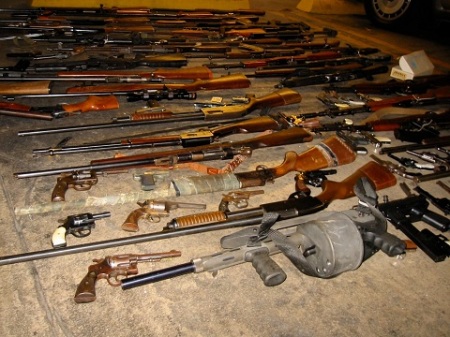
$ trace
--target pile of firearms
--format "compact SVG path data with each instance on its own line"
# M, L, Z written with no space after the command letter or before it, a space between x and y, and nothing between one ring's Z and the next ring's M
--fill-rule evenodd
M241 249L231 265L251 260L268 286L284 282L283 272L268 259L268 255L282 252L306 274L318 277L330 277L356 267L379 249L391 256L405 253L404 242L388 234L380 216L388 219L436 262L450 256L449 246L437 235L428 230L419 231L411 224L416 221L426 221L442 232L449 228L448 218L428 209L428 200L446 214L450 213L449 199L433 197L417 186L418 195L378 205L375 191L397 184L394 173L417 183L447 177L450 171L449 139L439 134L449 126L449 109L442 109L449 97L449 75L433 75L409 81L370 82L380 74L386 74L390 68L391 57L373 48L342 46L334 29L314 30L304 22L264 22L264 12L255 10L217 11L197 11L133 9L99 9L0 9L0 42L11 47L6 55L7 61L0 69L0 114L6 124L9 118L37 119L50 121L90 111L112 110L141 101L186 100L195 101L200 91L244 90L252 86L252 78L273 78L278 82L271 93L257 97L245 95L231 104L211 103L192 112L149 111L114 118L113 122L61 126L19 131L19 137L113 128L124 131L133 126L188 122L191 129L178 135L143 137L124 137L117 141L33 149L34 154L58 155L99 151L152 148L161 146L182 147L170 150L95 160L85 165L14 173L19 179L59 175L51 197L53 203L64 203L67 189L86 191L98 183L98 177L114 170L159 166L179 166L190 163L226 159L232 160L226 169L213 171L209 166L204 174L171 181L172 197L261 186L290 172L298 172L296 191L290 198L244 211L232 212L223 205L219 211L173 219L162 232L66 248L65 235L70 234L80 237L90 234L96 219L109 215L80 214L69 218L55 233L52 241L57 249L0 258L0 265L12 263L233 227L260 225L239 238L224 238L223 248ZM312 228L282 223L321 211L334 201L356 195L369 205L366 210L371 217L355 225L352 212L347 215L352 220L344 235L353 235L355 227L362 246L361 258L348 267L325 274L321 274L319 242L311 242ZM253 150L311 141L314 134L332 133L329 138L302 153L287 152L281 165L248 172L232 173L242 158L250 156ZM324 169L353 162L358 154L367 154L365 146L371 142L379 149L385 143L377 131L392 131L399 140L415 143L399 149L382 147L380 154L388 154L395 162L377 158L340 183L327 181ZM222 260L207 259L186 264L161 274L122 280L123 289L190 272L227 268L230 252L226 251ZM301 103L302 97L295 88L329 84L316 90L325 106L324 110L301 114L271 113L271 108ZM121 225L123 230L138 231L138 219L166 217L171 209L184 206L176 202L148 200ZM135 274L137 261L179 256L179 251L163 255L108 257L99 268L115 276ZM77 291L76 302L94 301L96 274L89 272ZM35 98L70 99L78 102L47 107L30 106L21 103ZM323 120L365 112L369 116L356 125L343 122L327 123ZM221 142L219 138L238 133L262 132L268 130L273 133L242 140ZM302 249L300 256L290 257L288 239L279 238L280 232ZM234 194L227 202L246 202L250 194ZM322 187L323 192L315 197L310 196L307 184ZM142 189L153 190L154 182L141 175ZM393 154L405 151L426 163ZM442 154L430 154L418 150L437 148ZM199 121L215 123L214 127L200 128ZM115 270L112 266L121 263L132 269ZM359 80L357 84L345 86L334 83ZM328 236L333 229L327 228L321 235ZM376 101L369 95L384 96ZM184 207L200 208L194 203ZM295 231L281 231L294 226ZM416 109L426 104L428 109Z

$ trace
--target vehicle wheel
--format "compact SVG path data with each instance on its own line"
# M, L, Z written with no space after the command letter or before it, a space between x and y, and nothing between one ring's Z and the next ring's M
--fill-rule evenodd
M428 12L426 4L429 1L415 0L364 0L364 5L367 16L375 25L387 28L395 28L411 26L412 23L417 24Z

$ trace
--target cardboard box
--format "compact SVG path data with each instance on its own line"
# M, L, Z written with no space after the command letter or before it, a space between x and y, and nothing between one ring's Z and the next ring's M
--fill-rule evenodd
M399 60L399 65L392 68L390 76L397 79L404 80L410 80L418 76L422 76L431 75L434 70L434 66L426 54L424 50L420 50L406 55L401 56Z

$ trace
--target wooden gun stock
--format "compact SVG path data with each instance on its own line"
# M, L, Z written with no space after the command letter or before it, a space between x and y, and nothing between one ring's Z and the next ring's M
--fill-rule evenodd
M0 84L0 95L12 95L35 94L48 94L50 91L50 81L34 81L24 83L22 82L14 83Z
M66 92L69 93L93 93L110 92L112 93L116 92L131 91L152 90L174 89L183 89L188 91L209 90L234 89L250 87L250 81L244 74L233 74L209 80L197 80L190 83L159 83L137 84L114 84L91 86L79 86L68 88Z
M108 96L89 96L85 101L77 103L71 104L66 104L62 105L65 112L72 113L79 112L96 111L100 111L114 109L119 109L119 103L116 97L112 95Z

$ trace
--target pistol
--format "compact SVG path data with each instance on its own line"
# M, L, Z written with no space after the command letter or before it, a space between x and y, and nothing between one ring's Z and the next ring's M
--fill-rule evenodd
M68 173L62 173L58 178L55 186L52 192L51 199L54 202L65 201L65 194L69 188L73 188L77 191L85 191L89 190L92 186L96 185L98 181L97 173L94 171L75 171Z
M96 288L95 290L96 281L100 279L106 279L111 286L118 286L122 283L120 278L130 275L134 275L138 274L137 264L141 262L159 261L164 258L177 257L181 256L181 251L172 250L168 252L144 254L127 254L108 256L102 259L94 259L95 264L89 266L87 275L83 279L78 286L74 297L75 303L86 303L95 301L96 297Z
M97 213L99 214L86 213L68 216L65 220L60 220L61 224L54 232L52 236L51 242L53 247L56 248L66 247L67 243L66 241L66 237L69 233L78 238L89 236L91 234L91 230L95 227L95 221L101 218L110 217L111 213L109 212Z
M135 232L139 231L138 221L143 217L151 222L159 222L162 216L168 216L170 211L171 210L179 208L204 209L207 208L205 204L186 203L180 202L176 202L153 200L148 199L143 202L138 202L139 208L131 212L123 223L121 228L126 231L130 231Z
M246 208L248 205L248 199L253 195L263 194L265 190L255 190L253 191L234 191L224 194L218 207L219 211L228 212L230 211L229 207L230 203L239 209Z

